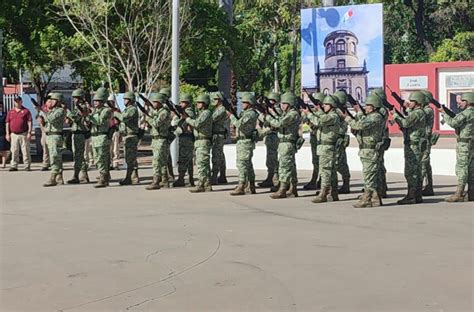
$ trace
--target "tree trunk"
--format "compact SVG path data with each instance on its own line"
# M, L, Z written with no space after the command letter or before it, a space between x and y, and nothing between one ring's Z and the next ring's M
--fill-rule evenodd
M295 92L296 79L297 55L297 38L298 38L297 34L296 29L293 29L293 43L292 60L291 65L290 84L290 91Z
M426 34L424 27L424 0L419 0L418 3L417 9L414 8L413 4L411 4L411 7L414 12L415 16L415 26L418 39L422 42L424 46L427 53L430 54L434 53L434 49L427 37Z

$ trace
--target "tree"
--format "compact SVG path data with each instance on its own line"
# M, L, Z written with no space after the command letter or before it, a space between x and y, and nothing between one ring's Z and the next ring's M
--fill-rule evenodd
M442 43L437 49L435 53L430 56L430 61L433 62L461 61L464 60L469 61L474 59L474 32L461 32L456 35L453 39L445 39Z

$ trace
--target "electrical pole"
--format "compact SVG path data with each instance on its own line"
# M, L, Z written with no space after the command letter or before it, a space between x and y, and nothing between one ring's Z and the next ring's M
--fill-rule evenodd
M3 31L4 30L0 29L0 101L3 102L4 89L3 86L3 46Z
M172 5L172 62L171 95L171 99L175 105L179 103L179 70L180 36L179 30L180 28L180 15L179 17L180 1L178 0L173 0ZM172 143L170 147L173 167L177 165L178 157L178 137Z
M218 71L218 89L223 92L226 98L230 98L231 80L231 66L229 58L226 56L222 56L219 62ZM233 0L219 0L219 7L224 10L227 14L229 23L231 26L233 19Z

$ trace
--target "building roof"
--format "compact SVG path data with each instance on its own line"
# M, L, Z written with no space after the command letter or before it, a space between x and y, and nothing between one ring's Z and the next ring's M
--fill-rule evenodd
M327 35L324 41L324 45L325 47L327 42L336 38L341 37L349 36L355 38L356 42L357 45L358 43L358 37L352 32L348 30L339 30L331 32Z

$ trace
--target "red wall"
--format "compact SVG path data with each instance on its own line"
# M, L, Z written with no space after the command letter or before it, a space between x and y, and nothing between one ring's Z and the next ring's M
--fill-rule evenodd
M399 82L401 76L428 76L428 88L433 94L436 99L439 95L438 84L438 73L439 69L448 68L457 68L474 67L474 61L460 61L458 62L421 63L411 64L397 64L385 65L384 69L385 80L385 84L389 86L394 91L400 94ZM434 106L432 106L435 110L434 131L443 134L453 134L455 131L439 131L439 123L440 115ZM399 105L391 95L387 88L385 89L389 102L396 105L400 109ZM390 127L390 133L400 133L401 131L396 124Z

